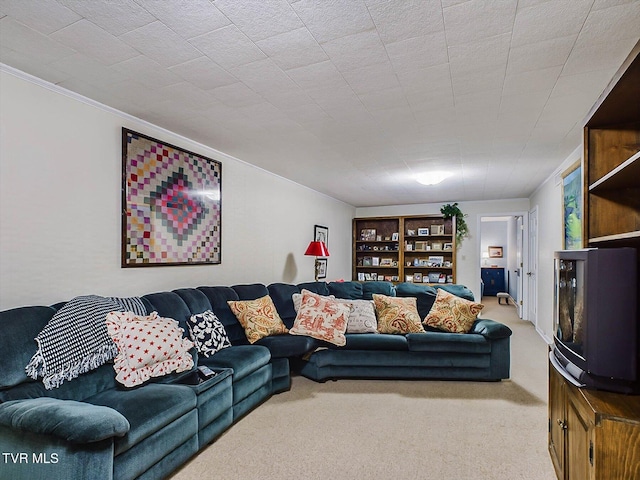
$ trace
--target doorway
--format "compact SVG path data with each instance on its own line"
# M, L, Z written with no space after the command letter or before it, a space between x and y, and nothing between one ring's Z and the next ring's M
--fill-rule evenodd
M528 243L528 212L516 212L507 214L489 214L479 215L479 252L481 279L490 279L504 277L499 282L499 287L502 293L508 294L508 303L516 307L519 318L527 320L528 316L528 283L525 279L525 274L528 270L527 262L529 254ZM483 280L482 289L484 295L496 295L494 282L488 290ZM502 251L502 256L495 256Z

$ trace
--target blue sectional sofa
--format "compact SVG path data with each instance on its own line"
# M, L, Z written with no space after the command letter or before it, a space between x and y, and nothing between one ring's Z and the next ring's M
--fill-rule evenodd
M469 333L455 334L433 331L403 335L373 334L347 334L346 346L340 347L306 336L278 335L264 338L250 345L242 327L227 304L228 300L253 300L269 294L286 326L291 327L296 316L291 295L305 289L319 294L351 299L370 299L374 293L415 297L421 318L428 314L437 291L431 286L380 282L313 282L296 285L279 283L268 285L207 286L146 294L141 298L148 312L157 311L160 316L174 318L187 333L187 321L191 315L212 310L224 325L232 345L209 357L199 356L195 348L190 351L195 360L193 370L159 377L134 388L125 388L116 381L113 364L107 364L51 390L25 374L25 367L36 350L35 338L63 303L52 306L28 306L0 312L0 365L0 452L0 479L54 478L113 479L118 480L164 478L231 426L234 422L274 394L290 388L292 371L317 381L341 378L376 378L453 379L498 381L509 377L511 331L506 326L488 319L477 319ZM453 294L472 300L473 294L461 285L442 285ZM196 370L197 365L209 366L217 375L202 381Z

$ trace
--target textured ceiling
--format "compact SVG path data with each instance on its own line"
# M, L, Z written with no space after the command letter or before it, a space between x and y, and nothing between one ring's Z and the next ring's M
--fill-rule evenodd
M0 62L160 126L356 206L515 198L529 196L580 143L584 118L640 37L640 0L298 0L0 0ZM454 174L437 187L424 187L411 179L415 174L444 169Z

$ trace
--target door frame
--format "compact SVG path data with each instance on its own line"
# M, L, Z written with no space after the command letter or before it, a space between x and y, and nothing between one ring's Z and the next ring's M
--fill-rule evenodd
M482 231L482 218L491 217L505 217L509 216L516 217L522 217L523 221L523 231L522 260L521 275L529 271L529 211L517 211L513 212L502 212L482 213L477 215L477 229L478 233L476 243L476 247L478 262L478 273L482 266L482 253L481 249L482 241L481 235ZM522 297L522 307L517 309L522 314L521 318L528 321L529 305L529 287L528 282L523 282Z
M538 314L537 310L538 304L537 300L539 291L538 286L538 271L539 259L538 255L539 247L539 217L538 215L539 209L537 204L530 211L527 222L528 230L527 234L528 244L528 252L529 262L526 270L528 279L526 283L529 296L531 300L528 304L527 312L529 321L533 323L537 331L541 332L538 325ZM531 228L531 222L535 220L536 224L535 229Z

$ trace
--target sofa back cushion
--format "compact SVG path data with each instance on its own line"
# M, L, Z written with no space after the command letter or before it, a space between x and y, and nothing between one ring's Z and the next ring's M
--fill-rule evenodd
M195 288L184 288L172 291L175 293L184 301L192 315L196 314L200 314L208 310L211 310L211 304L205 294L201 291Z
M293 325L296 315L292 295L301 293L299 289L296 285L283 283L274 283L267 286L268 291L279 314L285 325L290 329Z
M25 368L38 348L35 338L53 316L56 310L50 307L42 306L28 306L0 312L0 328L2 332L0 336L0 355L2 370L0 377L0 389L17 385L32 380L25 374Z
M387 296L392 297L396 296L396 290L394 284L390 282L384 281L369 281L371 282L366 282L362 285L363 293L363 299L368 300L373 300L373 294L379 294Z
M148 300L152 307L152 311L156 311L160 317L170 318L178 321L180 327L183 328L185 336L188 336L188 320L191 315L191 313L187 305L181 297L176 292L159 292L145 295L142 297Z
M425 318L436 300L437 290L429 285L421 285L408 282L404 282L396 285L396 293L398 297L415 297L417 301L417 308L421 319Z
M0 328L3 332L0 336L0 363L2 367L2 373L0 377L0 402L28 398L48 397L80 401L108 389L116 387L115 375L112 364L104 365L90 372L82 374L78 378L64 382L60 387L50 390L45 389L42 381L29 378L25 372L25 367L37 349L37 344L34 339L51 319L56 311L53 307L41 306L28 306L0 312Z
M438 285L434 287L437 289L441 289L446 291L454 295L473 302L475 300L473 292L467 287L463 285L457 284L445 284L443 285Z
M344 282L330 282L327 284L330 294L340 299L359 300L363 298L363 287L362 283L350 281Z
M223 286L202 286L197 289L206 295L211 305L211 310L213 311L224 326L230 341L232 345L245 345L249 344L243 328L230 308L227 302L240 300L234 288Z
M330 296L330 293L327 282L304 282L306 283L301 283L297 285L300 291L304 289L308 290L319 295L326 296Z
M231 287L238 295L238 299L242 301L251 300L255 300L263 297L269 294L267 287L263 284L255 283L256 284L235 285Z

